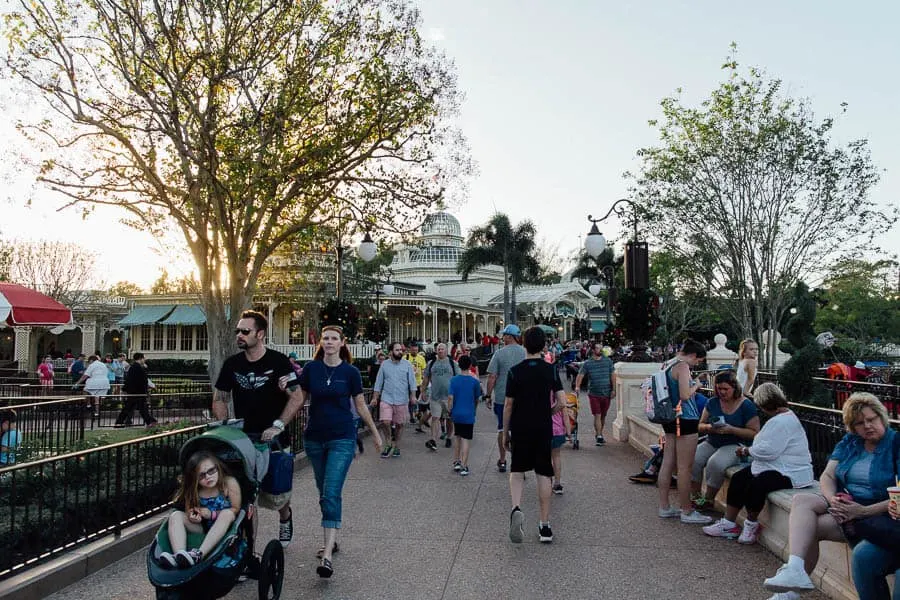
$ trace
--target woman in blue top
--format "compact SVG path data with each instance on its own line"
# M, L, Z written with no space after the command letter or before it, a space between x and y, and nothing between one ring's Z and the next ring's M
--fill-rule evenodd
M801 493L793 497L790 518L789 540L790 554L788 562L772 577L765 580L764 587L778 593L769 600L795 600L800 592L813 589L814 585L808 576L815 568L818 558L818 542L822 540L846 542L841 525L850 521L886 513L889 505L887 488L893 486L900 464L895 459L893 450L894 438L899 434L888 427L888 417L885 408L873 394L859 392L852 394L843 407L843 420L848 432L835 448L820 478L821 494ZM865 540L854 546L852 572L860 600L885 600L890 597L884 576L900 568L899 559ZM900 594L895 588L894 599L900 599Z
M313 470L318 491L324 534L324 544L319 554L320 560L316 573L321 577L330 577L333 573L332 556L338 549L336 538L337 530L341 528L342 512L342 488L356 449L356 428L351 402L372 433L377 453L381 451L382 441L365 403L360 372L354 367L340 327L329 325L322 328L319 344L313 360L303 368L299 381L306 402L309 406L307 425L304 435L304 447Z
M734 372L728 369L716 375L714 382L715 396L710 398L702 413L698 428L700 434L707 434L707 439L698 446L692 468L692 500L697 508L702 509L714 505L716 495L724 482L726 469L739 463L741 458L735 453L740 446L750 444L760 429L760 421L755 403L743 395L741 386ZM702 477L705 470L706 488L705 496L701 494Z

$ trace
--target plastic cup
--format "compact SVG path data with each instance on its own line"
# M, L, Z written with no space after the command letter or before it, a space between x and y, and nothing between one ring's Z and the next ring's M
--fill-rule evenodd
M900 505L900 486L896 486L887 488L890 500Z

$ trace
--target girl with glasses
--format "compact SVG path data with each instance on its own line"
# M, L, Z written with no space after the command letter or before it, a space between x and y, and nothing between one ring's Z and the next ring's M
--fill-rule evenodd
M188 568L201 561L204 556L216 547L236 518L241 506L241 491L237 480L229 475L221 461L209 451L198 451L191 456L185 465L181 481L181 486L174 500L176 505L181 504L185 509L173 511L168 520L168 533L172 552L161 552L160 563L172 568ZM187 532L206 534L199 548L187 549Z

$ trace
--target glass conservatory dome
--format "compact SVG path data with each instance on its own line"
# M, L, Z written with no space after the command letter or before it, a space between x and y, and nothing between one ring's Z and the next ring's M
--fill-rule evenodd
M445 212L437 212L427 216L421 228L421 234L423 237L436 236L445 236L462 237L461 228L458 220L453 216Z
M458 261L464 249L458 247L440 246L425 246L419 248L411 249L409 258L410 262L427 263L441 263L455 268Z

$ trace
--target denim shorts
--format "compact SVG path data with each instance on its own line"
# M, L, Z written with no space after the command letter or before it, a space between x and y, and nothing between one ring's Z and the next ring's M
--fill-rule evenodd
M565 444L566 440L566 435L553 435L551 442L551 449L557 449L561 447Z

